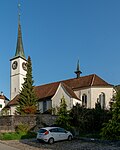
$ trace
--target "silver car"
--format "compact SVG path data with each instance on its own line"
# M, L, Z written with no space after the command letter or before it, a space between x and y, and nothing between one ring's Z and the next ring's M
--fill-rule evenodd
M64 128L56 127L44 127L46 128L41 128L37 133L37 140L39 141L43 140L41 141L47 142L51 144L55 142L56 141L64 140L68 140L71 141L73 137L72 133L70 131L66 131Z

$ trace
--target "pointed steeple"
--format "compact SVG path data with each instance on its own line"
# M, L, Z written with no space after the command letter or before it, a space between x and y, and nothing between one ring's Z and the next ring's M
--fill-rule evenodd
M25 58L24 50L23 46L22 37L21 27L20 22L20 4L18 4L18 32L17 43L16 48L15 57L21 56L19 57Z
M82 73L80 70L79 61L79 59L77 63L77 68L75 72L75 73L77 76L77 78L79 78L81 73Z

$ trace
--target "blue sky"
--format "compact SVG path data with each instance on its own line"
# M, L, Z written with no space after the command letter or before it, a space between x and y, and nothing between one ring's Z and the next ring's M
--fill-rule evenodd
M26 57L31 56L32 61L34 85L39 85L52 82L76 77L74 73L76 69L77 61L79 58L82 75L83 76L95 73L106 81L111 84L116 85L120 84L120 69L119 65L120 53L120 0L21 0L21 17L22 35L25 53ZM9 98L10 88L10 59L14 57L16 48L17 35L18 25L18 10L17 8L18 0L0 0L0 58L0 91L3 91L5 95Z

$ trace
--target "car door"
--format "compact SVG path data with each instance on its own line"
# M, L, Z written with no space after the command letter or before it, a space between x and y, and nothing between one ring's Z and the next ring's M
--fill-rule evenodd
M51 135L51 137L53 137L55 141L59 141L60 140L59 137L60 139L59 134L57 128L54 128L49 130Z
M59 140L64 140L68 138L68 136L66 130L62 128L58 128Z

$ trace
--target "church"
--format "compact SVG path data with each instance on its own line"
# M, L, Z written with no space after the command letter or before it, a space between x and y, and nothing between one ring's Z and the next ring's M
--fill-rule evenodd
M110 84L103 80L102 78L95 74L91 74L86 76L81 76L80 65L79 67L79 62L78 60L77 67L75 73L76 74L76 78L72 78L65 80L58 81L51 83L34 87L35 92L38 98L38 113L44 113L48 112L53 109L55 109L60 106L61 99L64 95L65 101L66 99L67 109L69 110L78 103L82 106L88 108L95 108L95 103L100 102L102 108L105 109L109 109L109 104L113 97L114 91L114 86ZM22 39L22 33L20 21L20 17L19 15L18 28L18 34L16 48L15 56L12 56L14 57L10 59L10 68L11 72L10 77L10 84L11 82L10 89L10 101L6 106L9 115L15 115L16 113L16 106L18 105L19 93L22 87L22 83L24 82L24 78L26 77L26 64L27 62L24 51Z

